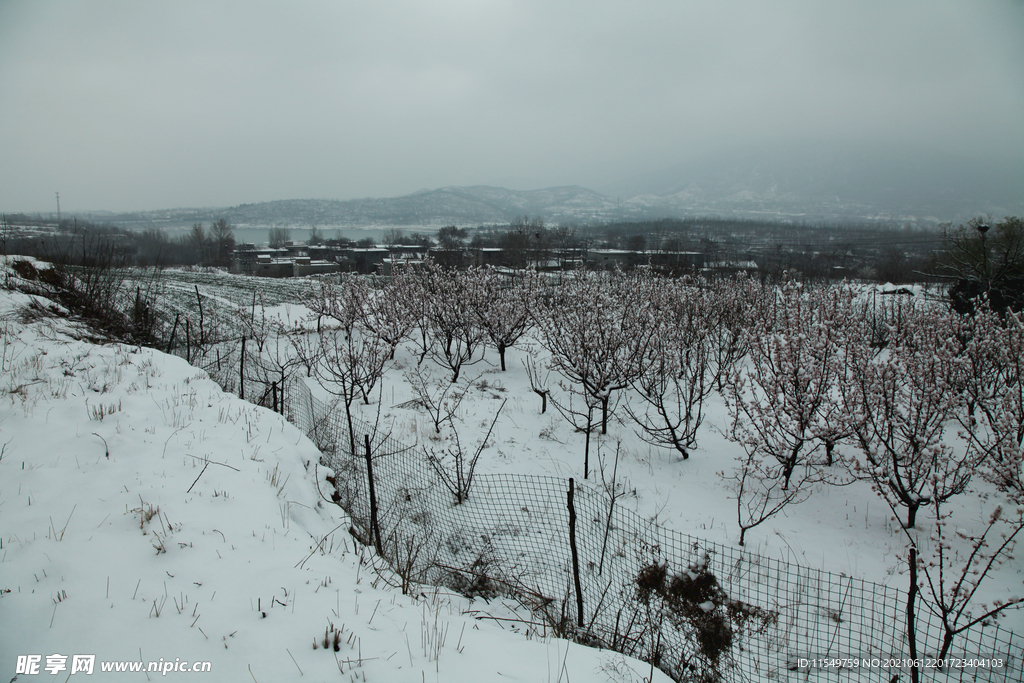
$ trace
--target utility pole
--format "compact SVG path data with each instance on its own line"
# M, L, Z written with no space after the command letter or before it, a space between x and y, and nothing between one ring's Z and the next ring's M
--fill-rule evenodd
M977 224L976 228L980 235L980 239L983 259L983 287L987 296L990 292L991 284L989 276L989 271L987 259L986 233L990 230L990 225L986 222Z
M59 192L56 192L57 212L57 220L58 226L59 228L61 217L61 215L59 199Z

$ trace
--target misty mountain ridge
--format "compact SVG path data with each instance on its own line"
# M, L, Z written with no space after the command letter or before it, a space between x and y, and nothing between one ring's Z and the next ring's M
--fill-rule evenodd
M707 156L660 171L642 174L601 188L607 194L629 198L626 203L659 209L667 215L712 215L829 220L872 220L931 223L963 221L980 214L1017 215L1024 213L1024 161L985 164L963 156L909 147L826 146L809 144L785 149L745 150Z
M600 192L574 185L525 191L487 186L444 187L396 197L344 200L294 199L245 204L228 208L174 210L105 215L103 219L130 227L172 227L224 218L239 228L287 227L432 229L451 224L463 226L507 224L518 216L538 217L550 224L703 216L805 221L870 221L931 224L964 221L976 215L1024 215L1024 163L984 164L950 154L912 149L825 148L809 146L783 150L746 150L709 156L662 170L645 173L602 187Z

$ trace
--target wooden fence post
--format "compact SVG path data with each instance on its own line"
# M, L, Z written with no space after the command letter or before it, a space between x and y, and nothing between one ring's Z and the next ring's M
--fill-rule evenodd
M167 349L167 353L172 353L175 338L175 334L179 323L179 319L180 313L176 313L176 315Z
M241 341L240 364L240 376L239 397L244 399L244 364L245 354L246 338L243 334Z
M571 477L569 480L568 499L569 523L569 538L570 542L577 607L577 624L579 628L583 628L584 624L583 601L579 568L578 554L576 540L576 513L574 503L574 481Z
M383 550L377 514L377 501L376 497L372 464L370 435L364 435L366 465L367 465L368 484L370 501L370 511L371 535L376 549L379 555L383 556Z
M200 331L199 346L201 347L205 345L204 322L204 316L200 294L198 289L198 285L195 285L195 290L197 298L199 313L199 321Z

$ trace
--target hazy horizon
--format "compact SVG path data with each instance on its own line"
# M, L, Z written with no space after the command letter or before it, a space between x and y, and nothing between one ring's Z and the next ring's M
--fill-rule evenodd
M627 7L618 3L434 2L403 4L326 2L252 4L234 0L145 4L122 0L70 1L49 3L0 2L0 145L6 160L0 173L0 211L54 212L58 191L63 212L128 211L230 206L289 198L347 199L397 196L451 185L491 185L523 190L575 184L597 190L629 178L729 150L800 145L916 147L996 165L1024 159L1024 4L1018 0L879 2L686 3L662 1Z

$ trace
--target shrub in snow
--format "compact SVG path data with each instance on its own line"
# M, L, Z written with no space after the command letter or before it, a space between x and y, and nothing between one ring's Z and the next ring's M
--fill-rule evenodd
M739 638L748 630L759 632L775 624L779 618L777 612L730 599L708 568L708 558L705 553L702 559L685 570L674 574L670 572L667 563L657 561L642 568L635 579L637 598L641 604L657 613L660 619L684 634L693 645L692 651L680 653L679 663L668 664L681 675L699 680L718 680L729 662L729 654Z

